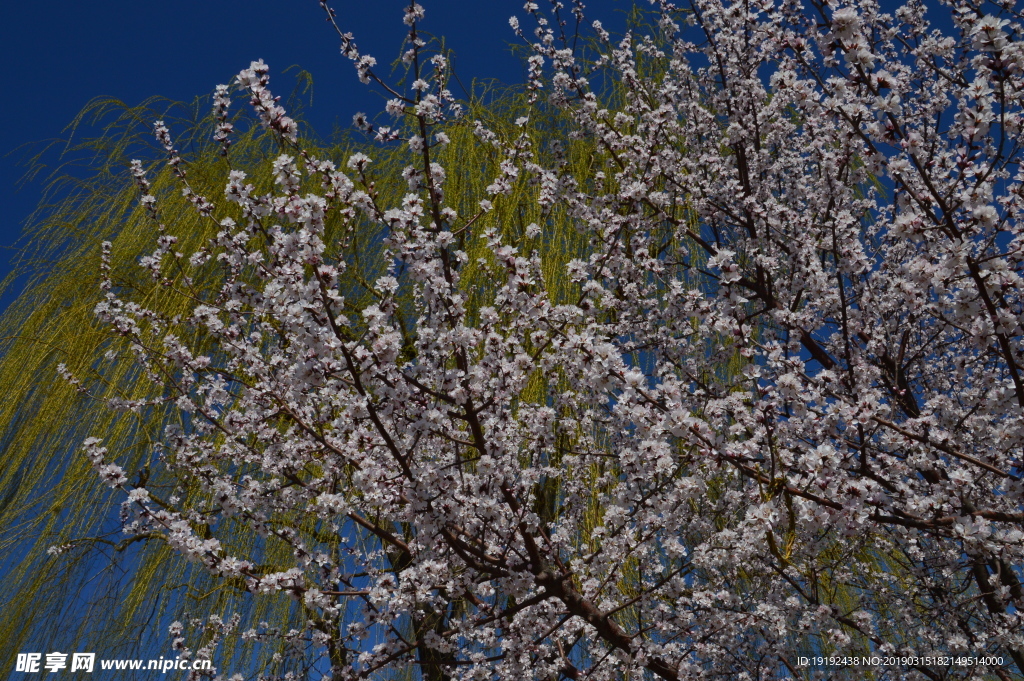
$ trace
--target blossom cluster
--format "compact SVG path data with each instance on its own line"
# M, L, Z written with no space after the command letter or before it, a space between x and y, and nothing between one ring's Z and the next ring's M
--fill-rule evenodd
M1001 655L995 674L1024 673L1024 344L1024 171L1020 170L1024 108L1024 25L1009 4L930 6L915 0L891 12L873 0L837 2L692 0L683 7L658 0L648 26L616 39L595 23L595 55L576 47L560 4L525 6L537 28L528 40L530 95L538 114L553 107L570 120L563 143L586 142L605 169L585 179L533 148L527 133L508 139L464 120L447 86L447 60L424 58L423 7L409 5L405 88L380 80L349 34L338 34L361 79L387 87L398 126L376 137L408 144L407 193L394 205L380 205L369 155L322 161L303 151L295 125L267 91L267 67L257 61L236 80L284 151L273 161L274 189L261 194L238 168L230 172L222 204L195 206L221 227L205 258L167 257L173 244L161 245L145 264L163 278L182 265L221 271L221 289L193 302L188 319L166 319L107 282L97 313L136 348L135 358L184 415L159 444L162 464L199 488L182 499L139 490L94 439L85 448L106 482L130 492L127 531L160 535L177 551L257 594L286 594L303 607L308 628L279 635L326 658L334 679L356 679L416 667L424 679L800 678L797 655ZM531 223L520 240L477 219L505 199L516 182L532 182L545 216L557 202L591 246L562 265L575 287L571 301L547 291L536 244L551 236L552 223ZM448 201L449 172L437 158L448 126L467 125L500 156L478 214L460 216ZM373 301L354 307L344 283L351 264L326 237L332 220L348 235L370 223L380 229L387 270L366 283ZM252 555L237 555L215 536L230 520L262 538ZM467 237L486 244L485 283L467 277ZM956 678L963 670L909 666L904 678ZM263 565L262 549L286 546L290 564ZM226 89L217 89L218 143L225 143ZM155 209L141 165L132 167L147 209ZM157 127L173 167L182 165L164 127ZM588 82L617 83L614 105ZM928 22L939 11L952 17L951 29Z

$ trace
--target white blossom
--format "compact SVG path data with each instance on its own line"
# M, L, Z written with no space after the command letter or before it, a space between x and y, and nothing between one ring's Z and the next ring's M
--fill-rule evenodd
M128 527L161 535L182 556L262 597L292 599L317 632L273 635L335 653L336 678L399 676L428 659L450 679L791 678L798 652L1003 656L1000 677L1024 666L1021 631L1024 500L1024 241L1020 130L1024 61L1018 24L964 7L952 32L913 3L887 14L870 0L831 3L692 1L682 16L668 2L655 2L654 36L637 31L615 39L597 24L592 54L573 51L557 19L532 2L526 90L533 109L510 132L475 121L471 129L494 159L466 217L448 197L464 174L429 152L453 133L444 59L429 61L415 3L406 12L409 78L385 109L400 119L381 141L403 139L405 196L383 200L370 176L386 166L357 151L345 161L352 179L302 150L295 125L266 89L269 67L257 61L237 77L261 120L288 147L269 164L274 187L258 191L241 169L228 171L224 200L232 204L217 237L184 260L223 285L172 321L152 301L112 285L109 244L103 247L97 318L135 348L130 360L181 418L159 441L161 467L197 486L190 495L138 487L95 437L82 447L104 482L125 491L135 508ZM352 272L356 245L328 243L334 224L373 225L382 254L380 271ZM223 539L223 519L284 550L273 560ZM534 216L502 225L518 182L531 186ZM564 140L538 151L531 135L556 107ZM158 273L180 244L162 231L143 265ZM339 35L362 80L381 83L349 34ZM578 243L557 263L549 258L562 218ZM140 162L130 168L147 210L158 211ZM155 127L171 168L184 167L165 125ZM885 672L906 679L925 673L902 659ZM808 678L858 678L859 670L817 669ZM173 624L174 647L184 649L183 624ZM619 88L608 98L587 81ZM305 194L305 175L324 191ZM593 168L580 176L574 154ZM565 277L568 295L548 282Z

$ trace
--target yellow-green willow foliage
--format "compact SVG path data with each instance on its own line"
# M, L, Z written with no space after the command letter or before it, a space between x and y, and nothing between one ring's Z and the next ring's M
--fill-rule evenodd
M191 187L209 197L221 197L229 168L243 168L260 191L272 186L270 159L280 152L274 140L243 114L227 159L210 139L213 125L202 102L189 106L154 99L135 108L108 100L91 103L68 130L75 135L88 124L102 133L69 145L63 157L85 161L84 169L62 168L52 174L44 202L31 219L19 268L13 275L26 277L25 290L0 318L0 382L6 389L0 405L0 570L5 576L0 591L0 668L10 668L17 652L90 651L101 657L128 657L167 652L167 624L190 616L243 613L243 629L262 621L285 630L301 622L300 613L287 600L256 597L185 562L158 539L124 541L117 512L122 499L102 485L78 447L87 436L99 434L133 477L147 478L149 487L183 495L197 494L184 481L163 479L152 445L178 417L170 407L150 406L133 412L108 409L107 399L156 400L162 396L146 393L131 362L120 361L130 349L93 318L99 291L100 243L111 240L113 280L132 289L134 300L170 316L187 312L188 297L165 295L137 261L153 250L158 229L141 205L127 168L131 158L145 158L160 206L160 219L183 252L192 252L217 233L216 221L200 216L181 194L178 180L160 163L161 151L151 140L152 120L165 120L183 154ZM523 95L492 89L470 104L464 122L448 128L451 141L438 160L448 169L447 196L460 215L474 214L500 159L498 148L481 142L472 130L477 119L506 141L526 131L540 158L560 165L582 183L593 182L597 172L610 171L609 161L587 140L566 141L559 113L537 114L524 128L512 122L529 111ZM470 311L482 304L490 287L476 264L490 256L481 232L492 225L514 244L532 222L546 225L540 249L546 287L554 301L566 301L579 293L566 277L565 262L586 255L588 245L559 205L541 209L536 185L523 178L460 239L470 258L461 282L470 294ZM410 160L405 145L381 146L357 137L327 145L308 135L299 142L315 156L341 162L357 149L373 157L372 176L382 205L396 203L407 189L400 170ZM366 223L347 250L346 302L354 315L372 300L369 283L384 270L379 226ZM545 381L558 379L537 375L522 399L542 399ZM77 387L58 377L60 363L83 382ZM546 492L547 513L555 513L557 489ZM192 282L197 290L216 290L217 280ZM235 536L236 546L252 545L256 536ZM238 654L237 640L229 639L225 653ZM265 561L274 564L274 548L266 547Z

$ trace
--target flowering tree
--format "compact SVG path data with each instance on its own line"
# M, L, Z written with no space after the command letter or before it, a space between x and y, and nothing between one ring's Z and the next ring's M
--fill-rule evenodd
M408 78L399 86L383 81L349 34L338 33L361 78L390 91L391 127L356 119L378 142L408 145L407 192L394 206L381 202L370 155L352 154L341 168L302 149L293 123L269 91L268 67L257 61L235 81L281 144L272 191L259 191L241 170L231 170L222 202L195 191L165 126L156 133L196 212L220 224L219 236L193 253L180 253L140 163L132 171L159 232L159 248L142 262L172 295L192 300L188 316L172 318L137 302L106 270L97 314L126 340L143 372L182 413L160 442L161 466L182 483L166 493L119 465L94 437L84 449L105 481L127 493L122 515L128 536L161 539L238 590L294 598L306 628L289 632L252 628L243 639L283 638L305 668L348 679L404 672L426 679L804 678L797 657L810 654L895 656L900 676L938 679L986 673L1005 680L1024 671L1022 488L1024 432L1019 158L1024 84L1024 45L1013 5L953 4L950 35L929 26L925 5L915 1L890 14L869 0L846 4L698 1L683 7L657 2L655 30L614 41L594 22L596 54L579 51L560 2L545 16L532 1L525 6L534 23L528 83L538 115L549 105L569 116L565 140L592 143L596 172L584 182L564 169L561 149L534 149L526 116L511 137L467 121L447 88L448 63L419 37L420 5L406 8ZM509 231L482 220L521 183L534 183L541 215L562 206L590 245L561 266L574 285L566 296L550 293L540 253L551 234L546 219ZM467 125L502 158L485 199L460 215L449 192L462 169L437 162L453 130ZM210 656L239 620L218 618L171 628L180 654ZM366 282L374 299L354 306L345 293L353 261L366 248L382 248L387 268ZM230 89L216 92L217 137L228 154ZM588 81L620 84L621 106L611 107ZM244 551L227 536L230 527L259 535ZM192 286L215 271L223 285L210 296ZM943 655L969 655L980 667L950 665Z

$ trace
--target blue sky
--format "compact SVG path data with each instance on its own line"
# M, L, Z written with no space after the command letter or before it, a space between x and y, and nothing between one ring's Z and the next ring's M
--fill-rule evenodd
M340 55L337 37L325 22L318 0L173 0L161 3L133 0L53 1L47 2L4 2L0 14L0 58L6 67L0 81L6 104L0 106L0 254L0 277L8 272L12 247L22 233L24 222L40 199L41 182L16 189L24 170L19 164L21 144L55 138L91 98L108 95L132 106L155 94L179 101L209 94L216 84L227 82L253 59L263 58L271 67L278 93L288 94L294 81L280 72L295 64L313 73L315 87L313 104L306 117L319 130L329 132L335 121L348 126L355 111L377 112L384 102L359 83L348 60ZM508 46L515 38L507 22L513 13L523 17L522 0L420 0L427 13L421 29L444 37L455 52L455 71L465 84L476 78L495 78L508 83L521 82L524 70ZM333 0L343 30L354 32L360 49L387 64L397 55L404 30L401 19L406 0ZM614 26L632 0L595 0L587 3L592 16ZM13 299L10 293L0 300L0 310Z

